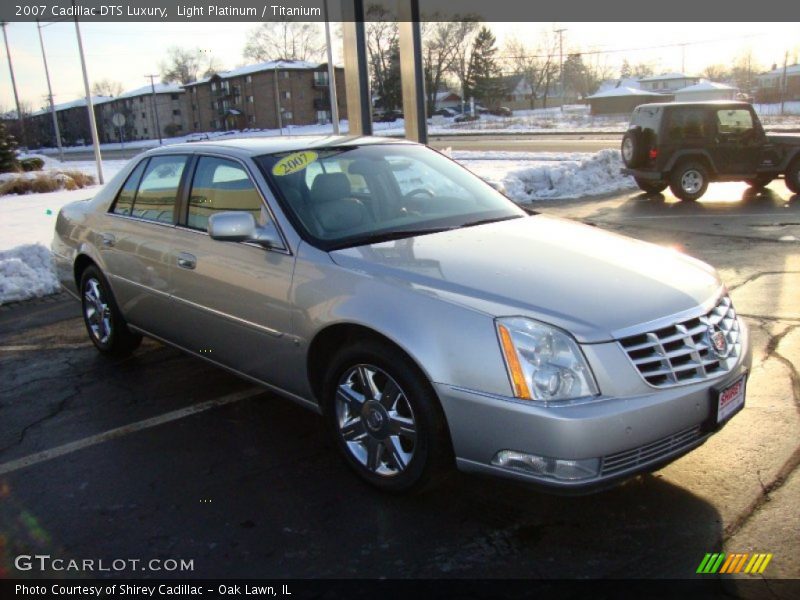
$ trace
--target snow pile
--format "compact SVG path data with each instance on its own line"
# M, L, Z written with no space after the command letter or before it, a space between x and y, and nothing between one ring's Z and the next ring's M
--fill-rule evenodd
M612 193L634 188L635 184L632 178L620 173L622 162L620 152L614 149L608 149L593 153L500 153L494 158L495 153L461 152L452 152L453 158L487 181L503 184L508 195L518 203L526 203L538 200L574 198ZM507 160L513 154L517 155L516 160Z
M0 304L28 299L34 297L40 297L58 292L59 284L54 271L51 252L40 244L28 244L20 246L8 251L0 252Z

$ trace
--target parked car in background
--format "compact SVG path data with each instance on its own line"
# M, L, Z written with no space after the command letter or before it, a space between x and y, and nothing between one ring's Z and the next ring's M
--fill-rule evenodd
M88 337L104 356L132 353L147 335L260 384L320 414L345 461L362 479L383 490L399 492L431 483L451 468L511 478L559 491L588 491L652 470L701 445L743 408L750 361L748 333L715 269L688 256L578 223L525 211L472 173L436 151L401 140L330 136L232 139L165 146L137 156L92 199L68 204L59 211L52 248L60 282L80 300ZM147 378L147 361L135 366Z
M476 121L480 119L480 114L463 113L454 118L454 122L457 123L469 122Z
M504 106L500 106L494 108L489 111L491 115L507 117L513 116L513 111L509 108Z
M384 111L385 112L377 113L373 114L373 122L394 122L399 119L403 119L405 117L401 111L394 110Z
M634 111L627 131L623 137L620 153L626 166L621 172L633 176L639 188L648 193L659 193L668 187L676 197L685 200L697 200L704 194L711 181L746 181L751 187L762 188L778 177L784 177L787 188L800 194L800 135L782 134L766 134L751 104L732 101L718 102L655 103L638 106Z
M456 110L452 108L447 107L443 107L438 109L432 113L432 115L439 116L447 117L448 118L452 118L458 116L460 113Z

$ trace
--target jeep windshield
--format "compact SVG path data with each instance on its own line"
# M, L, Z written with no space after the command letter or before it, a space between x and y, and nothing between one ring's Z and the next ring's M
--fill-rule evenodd
M314 245L327 250L391 240L526 216L526 212L482 180L446 157L423 146L396 144L373 144L355 147L336 147L265 155L256 159L277 194L279 202L297 227Z

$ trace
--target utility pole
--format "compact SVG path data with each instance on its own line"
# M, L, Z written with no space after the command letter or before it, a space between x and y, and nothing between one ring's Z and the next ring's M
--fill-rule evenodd
M566 99L565 81L563 67L563 32L567 30L565 28L561 28L553 31L558 34L559 38L559 48L560 70L561 101L561 112L565 111L564 110L564 106Z
M20 125L20 132L23 144L23 145L27 146L27 140L24 117L21 110L11 56L6 32L7 22L1 22L0 26L2 26L3 34L7 56L8 64L17 113L18 120Z
M686 44L684 43L685 44L681 44L681 73L685 75L685 56Z
M143 77L150 79L152 95L151 93L151 104L152 110L154 117L154 124L158 136L159 146L163 145L159 119L157 109L156 98L156 94L154 84L154 78L158 76L154 74L148 74Z
M337 94L335 78L335 68L333 62L333 54L331 41L329 16L328 9L328 0L324 0L323 5L325 25L325 32L327 48L329 86L329 99L331 110L331 115L333 126L333 131L334 135L339 135L340 131Z
M42 26L37 18L37 26L44 68L46 76L48 91L48 98L53 124L55 137L59 155L59 159L62 163L64 161L63 150L57 116L55 109L50 77L48 65L43 41Z
M274 64L273 75L274 73L275 100L275 107L278 125L280 130L280 135L283 135L283 129L282 120L280 99L279 88L278 69L278 65L277 60Z
M89 81L79 24L77 16L74 19L78 46L82 68L82 72L85 90L90 129L92 140L99 184L104 184L104 180L102 168L102 161L100 152L98 132L93 106ZM75 0L72 0L72 5L75 9Z
M780 93L781 101L781 106L780 113L782 117L785 113L784 110L785 104L785 100L787 88L787 73L788 53L788 49L785 53L783 68L783 72L781 82L781 89Z

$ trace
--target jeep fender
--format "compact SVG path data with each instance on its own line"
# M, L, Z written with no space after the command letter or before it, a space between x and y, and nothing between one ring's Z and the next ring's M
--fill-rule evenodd
M694 160L700 160L706 164L712 177L716 176L717 172L714 162L711 156L706 150L698 149L693 149L689 150L681 150L674 153L663 169L664 172L669 172L680 162L687 159Z

